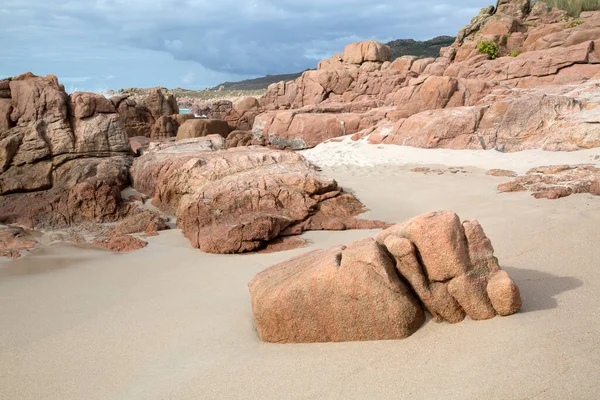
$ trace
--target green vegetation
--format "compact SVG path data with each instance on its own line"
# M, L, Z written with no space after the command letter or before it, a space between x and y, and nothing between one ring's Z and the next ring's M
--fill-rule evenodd
M512 57L517 57L521 54L521 50L517 50L513 51L510 55Z
M287 81L294 80L301 76L302 72L297 73L276 75L267 75L263 77L252 79L245 80L237 82L225 82L212 88L212 90L219 90L220 86L224 90L259 90L266 89L270 84L275 83L282 81Z
M552 7L558 8L567 11L570 16L575 17L579 17L582 11L591 11L600 10L600 0L538 0L542 1Z
M584 23L585 22L580 20L576 20L567 25L567 29L575 28L576 27Z
M417 41L410 39L402 39L396 40L386 43L392 49L392 61L399 57L407 55L411 55L423 58L435 58L439 57L440 48L450 46L455 41L455 37L445 36L441 36L425 41Z
M529 27L535 27L538 25L534 22L526 22L525 25Z
M481 53L487 54L491 59L493 59L497 58L499 54L499 50L497 45L493 42L483 40L485 41L480 41L477 46L477 50Z

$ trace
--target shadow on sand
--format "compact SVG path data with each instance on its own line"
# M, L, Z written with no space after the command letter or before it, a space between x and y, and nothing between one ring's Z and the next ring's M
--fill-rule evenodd
M555 297L560 294L583 286L583 281L577 278L556 276L548 273L535 270L509 267L502 267L513 279L519 288L523 302L521 313L553 309L559 306Z
M8 261L0 265L0 278L28 275L35 275L51 273L56 270L63 269L80 265L98 255L110 256L119 255L116 253L112 253L107 250L95 246L66 243L59 243L35 249L32 253L15 260Z

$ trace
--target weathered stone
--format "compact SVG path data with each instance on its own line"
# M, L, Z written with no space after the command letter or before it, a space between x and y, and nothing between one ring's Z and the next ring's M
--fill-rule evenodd
M556 199L578 193L589 193L596 194L600 177L600 169L593 165L587 165L571 165L547 166L534 168L530 170L524 175L518 176L514 181L499 185L497 189L501 192L528 191L533 192L533 196L537 198Z
M507 316L516 313L521 308L522 304L519 290L515 283L505 271L497 271L489 280L487 286L487 292L492 305L498 315Z
M134 162L131 172L134 187L139 191L153 197L153 204L167 212L177 214L178 225L194 246L206 252L221 253L234 253L259 249L282 234L296 234L310 228L327 229L343 229L352 228L350 220L364 209L344 198L330 206L332 199L343 195L334 180L320 176L299 154L258 148L238 148L225 151L214 151L209 147L191 144L185 149L177 144L165 144L155 150L151 148ZM321 215L328 216L328 226L323 225Z
M155 121L162 116L169 116L175 114L179 114L179 108L176 100L173 94L164 91L162 88L153 88L144 101L143 104L150 112Z
M162 139L172 137L176 137L178 132L179 124L172 116L162 116L158 118L152 128L150 136L153 139Z
M7 257L15 259L21 257L22 253L32 249L37 245L37 241L32 238L24 229L17 227L9 226L0 224L0 257Z
M361 64L368 61L375 62L380 62L391 61L391 49L386 45L377 41L369 40L371 41L353 43L349 45L347 45L342 56L345 63L352 64Z
M256 327L262 341L281 343L295 343L392 339L401 339L413 333L424 321L420 303L411 296L414 292L436 321L461 322L467 314L474 320L493 318L496 314L509 315L519 311L521 304L518 288L506 273L499 268L490 242L477 221L468 221L461 224L456 215L449 211L419 216L405 223L396 225L379 234L375 240L367 239L326 250L317 250L271 267L256 275L248 284ZM445 280L441 281L429 272L443 271ZM455 260L460 260L460 268L447 265ZM439 267L432 268L432 259Z
M257 275L249 284L256 326L261 340L269 342L284 343L400 339L409 336L424 323L424 315L418 303L404 283L399 279L392 262L383 250L371 238L351 244L347 247L339 246L332 249L315 251L270 268Z
M217 134L226 138L230 132L230 129L226 121L207 119L191 119L184 122L179 128L177 132L177 141L181 140L201 137L213 134Z

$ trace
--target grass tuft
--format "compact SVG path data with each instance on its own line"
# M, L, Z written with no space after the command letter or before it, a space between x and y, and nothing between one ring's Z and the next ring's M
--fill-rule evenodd
M493 59L497 58L499 54L499 50L497 45L493 42L483 40L485 41L480 41L477 46L477 50L481 53L487 54L491 59Z
M567 29L575 28L576 27L584 23L585 22L580 20L576 20L567 25Z
M570 16L576 18L580 16L581 12L586 11L593 11L600 10L600 0L537 0L542 1L552 7L567 11Z

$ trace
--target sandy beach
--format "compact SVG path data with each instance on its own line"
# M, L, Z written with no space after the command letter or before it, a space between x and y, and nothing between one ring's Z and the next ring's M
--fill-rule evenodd
M600 202L591 195L575 195L555 201L536 200L526 193L498 194L495 186L510 179L486 176L485 168L508 168L522 173L530 163L538 165L575 157L590 163L599 152L557 153L546 159L543 152L503 155L499 153L436 152L396 147L406 158L366 158L335 166L322 161L323 174L333 177L371 209L363 217L398 222L430 210L451 209L463 219L478 219L493 243L500 264L520 286L524 308L514 316L477 322L469 320L455 325L427 322L415 335L401 341L297 345L267 344L260 342L254 328L247 283L260 270L312 249L325 247L375 235L376 231L312 232L303 235L313 243L305 248L271 254L241 255L208 255L194 249L177 229L149 239L149 247L126 255L70 245L47 246L17 261L2 263L0 269L0 399L234 399L239 398L288 399L352 398L427 399L594 399L600 389L600 325L597 293L600 289L597 245L600 241ZM410 171L410 165L441 165L464 166L464 172L427 175ZM332 148L317 148L305 155L316 162Z

